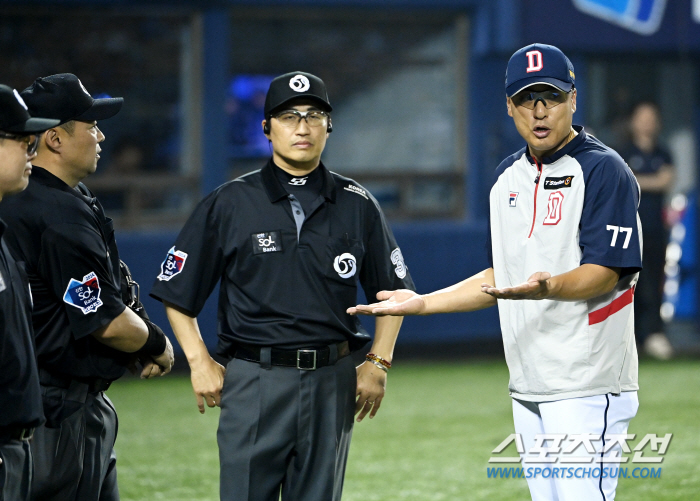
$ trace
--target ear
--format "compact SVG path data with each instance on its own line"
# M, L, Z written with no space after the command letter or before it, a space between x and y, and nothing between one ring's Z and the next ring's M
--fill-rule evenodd
M266 131L267 120L263 119L261 123L261 126L264 134L269 140L269 135Z
M51 128L46 131L40 141L44 143L50 151L57 152L61 150L63 143L63 130L58 128Z
M511 117L513 117L512 106L513 106L512 101L509 97L506 96L506 103L508 115Z
M577 92L575 88L574 88L572 92L572 98L571 96L572 102L572 112L575 112L576 110L576 102Z

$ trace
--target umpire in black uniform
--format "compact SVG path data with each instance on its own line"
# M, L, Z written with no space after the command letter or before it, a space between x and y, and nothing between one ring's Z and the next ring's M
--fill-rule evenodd
M220 490L221 500L275 501L279 498L290 501L340 500L354 412L359 412L358 422L369 412L371 418L379 408L401 319L378 318L371 358L356 369L349 354L370 340L358 321L344 311L355 302L358 278L369 298L382 289L414 287L398 247L376 200L356 182L327 170L319 160L331 129L331 109L323 81L308 73L296 72L274 78L267 93L263 131L272 144L273 156L264 168L222 185L199 204L168 253L151 295L165 303L170 323L188 359L199 407L221 405L218 439L221 470ZM201 338L196 318L210 293L220 280L218 354L229 360L226 370L211 358Z
M0 218L0 501L28 501L33 467L29 443L35 428L44 422L31 323L31 297L23 263L15 262L4 241L5 223ZM39 132L58 124L58 120L31 118L23 101L15 89L0 84L0 202L5 196L25 190L31 170L31 161L35 156Z
M119 499L113 446L117 431L117 414L103 391L138 359L143 365L142 378L168 373L173 363L172 346L159 328L149 321L137 297L121 292L136 287L122 271L111 219L106 217L99 202L80 181L95 171L104 136L95 122L115 115L122 106L122 98L93 99L75 75L61 74L38 79L21 94L33 114L59 119L60 125L47 130L41 138L28 189L0 205L0 215L8 222L7 243L16 258L25 262L34 300L33 322L44 412L47 424L38 428L31 444L35 467L31 498L38 501L113 501Z

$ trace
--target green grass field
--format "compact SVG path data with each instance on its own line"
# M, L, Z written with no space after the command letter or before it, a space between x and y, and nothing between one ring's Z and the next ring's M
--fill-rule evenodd
M379 413L373 420L366 420L355 427L344 491L344 501L396 500L530 500L525 480L488 479L486 470L491 451L513 431L510 401L507 392L507 370L504 362L495 360L440 363L399 363L391 370L386 397ZM179 501L218 500L218 454L215 436L219 409L210 410L203 416L198 413L188 376L176 375L152 381L128 379L114 384L108 393L119 413L120 423L117 445L119 481L123 501L160 500ZM621 479L616 500L700 500L700 363L693 361L658 363L644 361L640 367L640 410L628 432L639 434L633 446L647 433L673 433L674 437L662 465L662 476L654 479Z

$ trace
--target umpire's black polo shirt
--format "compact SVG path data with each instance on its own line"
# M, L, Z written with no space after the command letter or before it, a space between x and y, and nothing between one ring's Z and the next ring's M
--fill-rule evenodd
M3 237L6 227L5 223L0 219L0 429L10 426L25 427L38 427L43 421L42 403L31 326L31 297L26 277L21 263L16 263L5 244Z
M81 185L86 195L68 185L45 169L34 166L27 189L20 193L6 198L0 206L0 215L7 223L6 242L17 259L25 262L34 301L33 319L39 368L53 373L78 377L116 379L124 373L130 355L110 348L94 339L90 334L109 323L125 309L120 294L119 258L111 219L106 218L100 204L85 187Z
M219 303L219 354L230 357L232 345L238 343L293 349L319 346L349 339L352 350L361 347L369 338L356 317L346 314L346 308L355 305L358 278L368 298L372 298L382 289L415 288L391 231L376 200L355 181L328 171L321 163L319 167L324 179L322 193L305 216L300 204L294 202L275 174L276 167L271 161L261 170L252 172L219 187L198 205L167 255L151 293L154 298L172 303L197 317L217 282L221 280Z

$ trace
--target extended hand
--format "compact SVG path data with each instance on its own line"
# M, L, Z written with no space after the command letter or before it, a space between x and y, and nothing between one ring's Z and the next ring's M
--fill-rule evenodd
M482 292L486 293L498 299L529 299L534 300L545 299L549 297L551 292L548 282L552 275L548 272L536 272L528 278L527 282L512 287L498 288L486 283L481 285Z
M191 365L191 379L194 392L196 396L199 410L202 415L205 411L204 403L210 407L220 406L221 391L223 386L225 372L225 368L210 357L200 364Z
M378 411L385 393L387 374L370 362L363 362L357 369L357 382L355 415L360 413L356 420L360 423L371 409L370 419L374 417Z
M423 297L415 292L410 290L401 289L394 291L382 291L377 294L377 298L380 302L367 305L359 305L347 309L346 312L352 315L360 314L380 316L391 315L395 316L418 315L425 309L425 303Z

